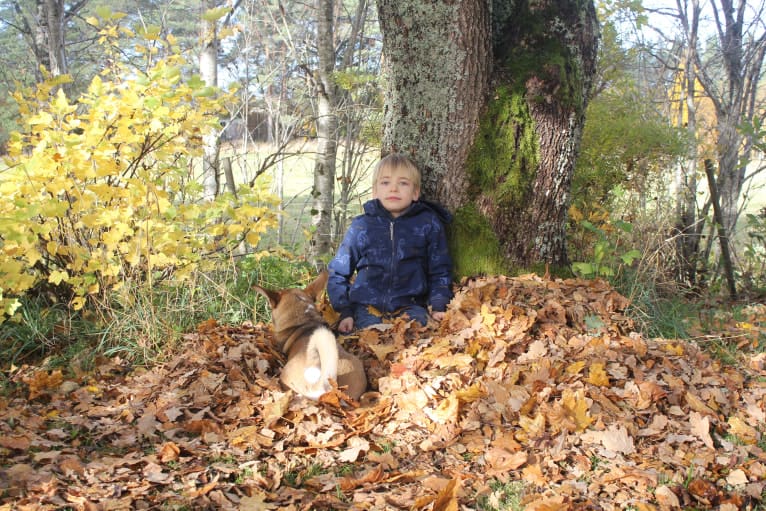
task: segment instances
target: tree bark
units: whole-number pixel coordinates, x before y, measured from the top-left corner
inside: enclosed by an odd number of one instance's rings
[[[736,282],[734,274],[734,270],[731,258],[728,231],[723,223],[722,209],[719,204],[719,196],[715,178],[715,171],[713,162],[705,158],[704,165],[711,194],[711,201],[713,205],[714,215],[720,246],[725,276],[728,286],[731,300],[737,300]]]
[[[217,64],[218,46],[217,21],[206,19],[202,17],[202,47],[199,58],[200,72],[201,79],[210,87],[217,87]],[[218,194],[219,186],[218,160],[219,148],[219,134],[213,131],[203,135],[203,168],[202,172],[203,198],[207,201],[213,201]],[[203,0],[203,12],[216,6],[216,0]]]
[[[53,77],[68,73],[68,67],[66,49],[66,27],[70,20],[87,4],[89,0],[80,0],[70,3],[68,9],[64,0],[35,0],[34,4],[23,4],[17,0],[13,0],[12,4],[19,21],[19,30],[28,42],[35,56],[37,67],[44,67]],[[36,76],[37,81],[41,81],[43,77],[38,68]]]
[[[453,251],[468,252],[495,244],[510,264],[529,267],[537,263],[567,264],[565,229],[572,173],[579,144],[596,61],[598,25],[592,0],[524,1],[496,0],[492,5],[492,19],[486,1],[460,1],[378,0],[389,86],[386,96],[383,149],[404,151],[412,155],[423,171],[424,193],[456,212],[456,229],[462,240],[452,244]],[[468,274],[481,270],[469,266],[483,257],[456,257],[457,273]]]
[[[700,241],[704,222],[697,222],[697,156],[698,150],[696,144],[691,147],[689,157],[678,166],[676,215],[677,247],[679,260],[678,279],[692,287],[697,285],[697,264],[699,259]],[[679,19],[687,36],[688,44],[683,50],[682,65],[680,71],[680,89],[681,93],[678,123],[679,127],[685,127],[691,140],[696,140],[697,123],[696,118],[697,94],[696,51],[701,10],[698,0],[691,0],[691,4],[682,13]]]
[[[318,13],[317,38],[319,65],[316,82],[317,92],[317,154],[315,162],[314,173],[312,224],[314,228],[311,245],[314,264],[321,269],[325,264],[324,258],[331,253],[333,245],[332,240],[332,229],[338,121],[335,109],[336,87],[333,78],[335,63],[334,32],[333,24],[334,14],[334,0],[317,0]]]
[[[65,25],[64,0],[45,0],[45,14],[47,17],[46,24],[48,32],[47,36],[48,42],[48,56],[49,70],[54,77],[68,73],[65,51],[64,29]]]
[[[471,200],[466,193],[469,181],[464,166],[479,124],[480,112],[489,89],[491,61],[491,33],[488,2],[471,0],[461,2],[410,0],[378,0],[377,4],[382,32],[386,83],[382,150],[383,154],[396,151],[407,153],[416,161],[423,175],[423,196],[439,201],[454,212]]]

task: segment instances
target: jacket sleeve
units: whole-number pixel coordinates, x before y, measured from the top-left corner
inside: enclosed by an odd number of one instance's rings
[[[447,242],[446,231],[444,225],[435,214],[432,223],[432,230],[431,239],[428,245],[428,251],[429,265],[428,269],[429,287],[429,304],[434,311],[445,311],[448,304],[452,298],[452,292],[451,288],[452,280],[452,261]]]
[[[355,240],[359,229],[358,222],[352,222],[344,237],[334,257],[328,265],[329,276],[327,286],[327,292],[333,309],[340,314],[341,319],[353,316],[353,307],[350,301],[349,294],[352,276],[355,272],[358,259]]]

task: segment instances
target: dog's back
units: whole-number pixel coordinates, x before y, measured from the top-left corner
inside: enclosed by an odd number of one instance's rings
[[[317,279],[304,289],[289,289],[276,291],[254,286],[256,290],[268,298],[272,311],[272,319],[278,348],[287,355],[287,362],[280,375],[281,381],[296,392],[312,399],[317,399],[331,388],[330,380],[334,380],[341,386],[347,386],[349,396],[356,399],[366,390],[366,378],[361,361],[338,346],[334,333],[328,328],[316,306],[316,300],[324,288],[328,275],[324,271]]]

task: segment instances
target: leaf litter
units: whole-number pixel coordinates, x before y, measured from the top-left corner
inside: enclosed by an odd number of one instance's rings
[[[169,362],[147,369],[132,369],[120,359],[102,360],[95,371],[68,378],[61,372],[23,366],[11,375],[17,391],[0,399],[0,509],[58,509],[107,510],[164,508],[256,510],[361,509],[459,510],[501,509],[505,488],[517,488],[519,508],[531,510],[590,510],[753,509],[761,505],[765,481],[766,374],[759,359],[735,369],[711,358],[692,343],[669,339],[648,339],[635,332],[625,310],[629,301],[600,280],[550,280],[530,275],[513,278],[489,277],[463,281],[442,323],[425,327],[402,320],[340,338],[344,345],[363,359],[370,382],[370,390],[355,404],[337,388],[314,403],[281,388],[277,376],[284,357],[273,348],[269,324],[226,326],[209,320],[185,336],[185,346]],[[323,307],[329,323],[336,319],[326,302]]]

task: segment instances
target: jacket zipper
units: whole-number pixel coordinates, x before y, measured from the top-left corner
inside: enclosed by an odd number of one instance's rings
[[[391,258],[390,269],[389,273],[390,277],[388,289],[386,299],[386,308],[388,310],[383,312],[389,312],[391,308],[392,292],[394,276],[396,255],[396,248],[394,240],[394,222],[393,219],[390,223],[390,228],[391,254]]]

